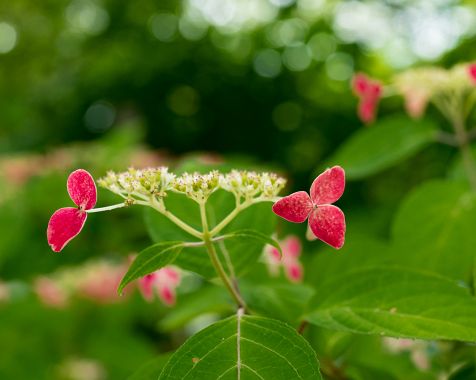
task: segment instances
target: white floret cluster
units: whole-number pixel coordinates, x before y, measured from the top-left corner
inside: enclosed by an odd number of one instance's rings
[[[115,193],[128,198],[135,195],[148,197],[153,196],[165,196],[168,191],[173,189],[176,176],[168,171],[168,167],[160,167],[156,168],[138,169],[131,168],[127,171],[122,173],[116,173],[112,171],[108,172],[106,176],[98,180],[99,185]]]
[[[242,171],[234,170],[223,175],[217,171],[213,171],[204,174],[198,173],[187,173],[177,176],[169,172],[167,167],[158,167],[139,170],[131,169],[122,173],[109,172],[106,176],[98,181],[99,185],[128,199],[133,199],[137,196],[141,199],[147,199],[151,197],[164,197],[170,192],[181,193],[198,202],[204,202],[214,192],[220,189],[233,193],[238,199],[249,200],[254,198],[271,199],[276,197],[286,184],[286,180],[273,173],[259,173],[252,171]]]

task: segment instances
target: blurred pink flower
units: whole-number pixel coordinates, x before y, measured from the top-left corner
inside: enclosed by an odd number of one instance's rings
[[[468,65],[468,73],[471,79],[476,86],[476,63],[473,63]]]
[[[120,301],[121,299],[117,293],[117,289],[123,277],[127,271],[127,265],[115,265],[107,263],[101,263],[101,264],[91,268],[88,273],[82,276],[78,285],[78,293],[87,298],[100,303],[112,303]],[[128,294],[127,286],[124,295]]]
[[[335,202],[342,196],[345,186],[345,171],[339,166],[335,166],[321,173],[313,182],[310,191],[310,195],[304,191],[299,191],[278,200],[273,206],[273,212],[284,219],[294,223],[301,223],[307,220],[310,229],[316,237],[336,249],[340,249],[344,245],[346,227],[344,214],[339,208],[331,204]]]
[[[271,275],[275,276],[279,274],[279,270],[282,265],[286,276],[291,282],[300,282],[303,277],[303,269],[299,259],[302,250],[301,243],[298,237],[291,235],[279,242],[282,250],[282,258],[278,249],[270,245],[266,245],[264,249],[265,260]]]
[[[40,277],[35,280],[33,286],[34,292],[35,292],[43,304],[49,306],[57,308],[63,308],[67,306],[68,302],[68,298],[67,294],[63,290],[56,282],[46,277]]]
[[[62,250],[67,243],[81,232],[87,218],[86,210],[94,209],[97,199],[97,192],[93,177],[86,171],[82,169],[78,169],[70,174],[67,181],[67,189],[70,196],[74,203],[78,206],[77,208],[69,207],[59,209],[53,214],[49,221],[47,231],[47,240],[53,251],[58,252]]]
[[[10,297],[10,292],[8,287],[4,282],[0,281],[0,303],[8,301]]]
[[[352,82],[352,88],[355,95],[359,98],[358,113],[359,118],[365,123],[368,124],[372,123],[375,119],[379,101],[382,95],[382,86],[380,82],[371,79],[361,72],[354,75]]]
[[[415,119],[422,117],[426,109],[430,96],[427,90],[421,89],[410,89],[404,93],[405,105],[406,110],[409,116]]]
[[[139,289],[145,299],[150,302],[154,299],[154,292],[164,304],[168,306],[173,306],[176,301],[176,295],[175,290],[179,285],[181,281],[180,272],[175,268],[171,266],[167,266],[157,271],[147,275],[139,279]]]

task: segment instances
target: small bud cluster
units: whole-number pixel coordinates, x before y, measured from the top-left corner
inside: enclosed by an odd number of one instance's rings
[[[138,195],[143,195],[148,197],[152,195],[165,196],[167,191],[172,189],[174,184],[175,175],[168,172],[168,168],[164,167],[157,168],[150,168],[139,170],[131,168],[127,172],[117,173],[111,171],[107,173],[107,176],[98,180],[98,184],[102,187],[106,188],[115,193],[124,195],[125,196]]]
[[[220,186],[225,190],[234,193],[238,198],[252,199],[250,198],[261,196],[265,198],[272,198],[276,197],[286,184],[286,180],[273,173],[261,173],[234,170],[222,176],[220,180]]]
[[[240,171],[234,170],[226,174],[220,174],[217,170],[205,174],[195,173],[185,173],[179,176],[169,173],[167,168],[161,167],[141,170],[130,169],[126,172],[120,173],[109,172],[106,176],[98,181],[99,185],[125,197],[144,196],[148,197],[153,196],[164,197],[170,191],[183,194],[198,202],[205,202],[214,191],[221,189],[231,192],[238,198],[251,199],[256,197],[271,198],[276,197],[285,185],[286,180],[273,173],[258,173],[251,171]]]
[[[174,180],[174,190],[177,192],[182,193],[198,202],[204,202],[213,192],[219,188],[220,175],[218,171],[212,171],[206,174],[192,173],[185,173]]]

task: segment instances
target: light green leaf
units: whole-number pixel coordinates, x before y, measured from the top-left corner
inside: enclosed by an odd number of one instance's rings
[[[398,264],[434,271],[449,277],[461,280],[469,280],[475,254],[476,238],[474,231],[476,224],[476,195],[470,191],[465,184],[439,181],[425,184],[411,193],[401,206],[394,221],[392,234],[393,240],[393,259]]]
[[[278,380],[301,379],[317,380],[321,378],[319,371],[319,365],[315,353],[305,339],[289,326],[282,322],[267,318],[243,315],[245,316],[233,316],[212,325],[201,331],[186,341],[176,352],[164,368],[159,379],[175,380],[242,379],[269,379]]]
[[[309,322],[326,328],[350,332],[425,339],[441,339],[467,341],[476,341],[476,300],[463,288],[451,280],[434,274],[405,268],[383,266],[356,270],[334,278],[317,288],[315,298],[311,302],[310,311],[305,317]]]
[[[327,166],[340,165],[346,170],[346,177],[351,180],[361,179],[379,172],[401,162],[421,150],[435,139],[437,129],[435,125],[425,120],[418,121],[402,117],[391,117],[379,121],[370,127],[361,129],[348,139],[327,162]]]
[[[183,242],[165,242],[161,243],[158,243],[147,248],[140,252],[127,271],[120,284],[118,289],[118,293],[121,293],[125,286],[132,281],[155,271],[173,262],[177,257],[183,248]]]

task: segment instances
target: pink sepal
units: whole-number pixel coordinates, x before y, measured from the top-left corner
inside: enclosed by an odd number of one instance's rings
[[[336,202],[343,194],[345,187],[345,173],[341,166],[335,166],[328,169],[318,176],[313,182],[311,186],[310,193],[311,199],[313,204],[316,205],[330,204]]]
[[[316,237],[334,248],[339,249],[343,246],[345,239],[346,224],[345,223],[345,217],[343,213],[338,207],[331,205],[321,205],[311,213],[309,217],[309,226]]]
[[[70,174],[67,181],[67,189],[70,196],[73,201],[76,205],[84,210],[88,210],[93,208],[96,204],[97,200],[97,191],[95,183],[93,178],[90,173],[83,169],[78,169]]]
[[[298,223],[304,222],[307,218],[312,209],[312,203],[310,198],[308,194],[304,191],[300,191],[284,197],[275,203],[272,208],[273,212],[279,216],[291,222]]]
[[[49,221],[47,231],[47,240],[53,251],[57,252],[61,251],[68,242],[81,232],[87,217],[86,213],[76,208],[66,207],[58,210],[52,215]]]

